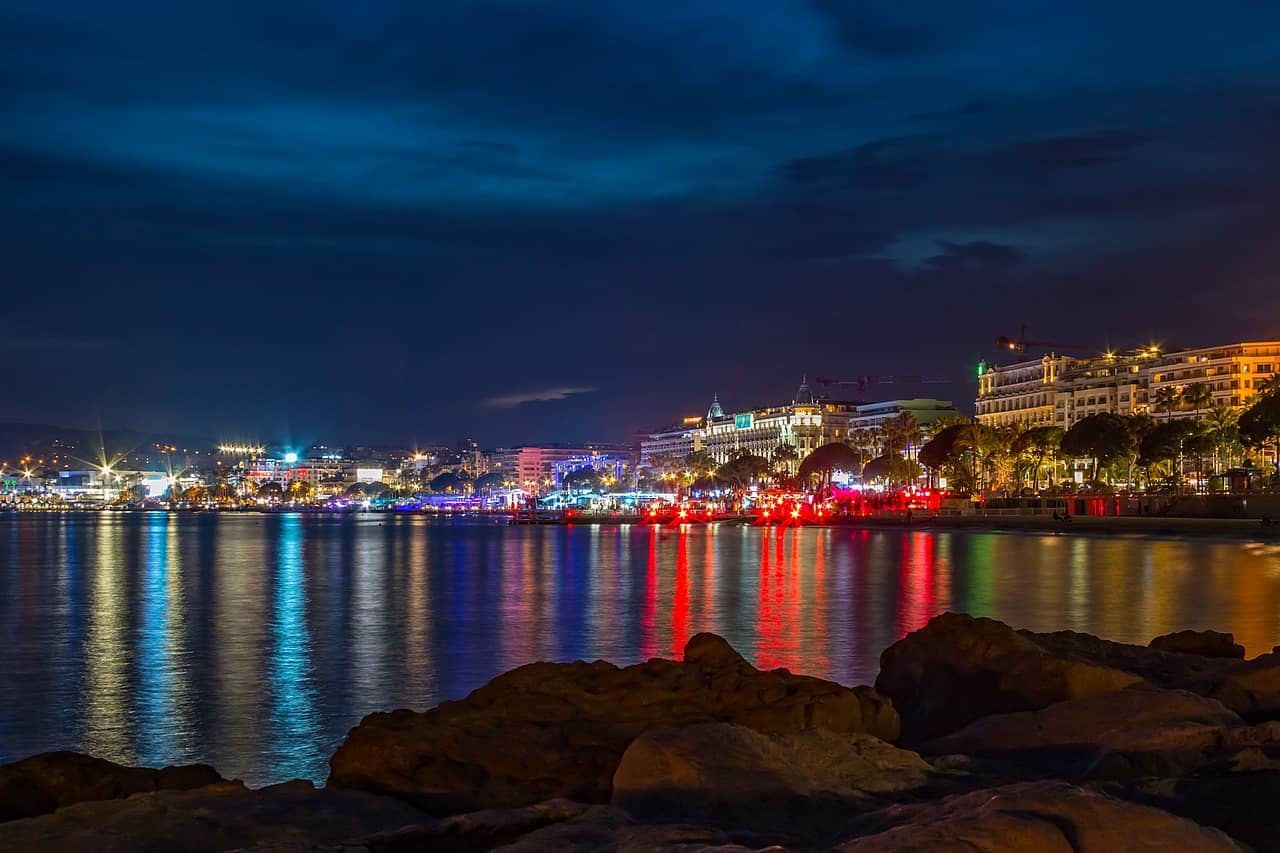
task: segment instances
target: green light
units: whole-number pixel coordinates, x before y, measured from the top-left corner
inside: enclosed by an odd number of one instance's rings
[[[983,361],[978,363],[977,368],[977,374],[979,377],[984,375],[987,369],[987,364]]]

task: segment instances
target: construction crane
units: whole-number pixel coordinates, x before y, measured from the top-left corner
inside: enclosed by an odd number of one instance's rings
[[[1051,348],[1082,350],[1086,349],[1086,345],[1075,343],[1051,342],[1030,340],[1026,338],[1027,326],[1024,322],[1020,327],[1020,332],[1017,339],[1013,339],[1006,336],[997,337],[997,347],[1003,350],[1020,354],[1025,354],[1029,348]]]
[[[954,381],[949,377],[937,376],[903,375],[887,375],[881,376],[866,375],[845,379],[817,378],[813,380],[814,384],[825,386],[854,386],[857,390],[857,402],[864,402],[867,388],[872,385],[899,384],[949,384]]]

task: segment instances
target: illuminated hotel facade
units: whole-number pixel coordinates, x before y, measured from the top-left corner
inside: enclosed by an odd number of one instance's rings
[[[727,414],[716,396],[705,417],[685,418],[681,424],[649,435],[641,444],[641,465],[652,466],[655,456],[682,458],[695,451],[707,451],[717,464],[723,464],[741,453],[750,453],[768,459],[779,446],[794,447],[798,459],[802,459],[818,447],[848,440],[851,431],[878,427],[905,412],[910,412],[923,427],[943,417],[959,415],[951,402],[926,398],[869,403],[829,400],[816,397],[803,380],[791,403]]]
[[[1170,411],[1159,404],[1163,387],[1180,393],[1191,385],[1206,384],[1213,398],[1207,408],[1223,404],[1239,409],[1250,405],[1258,383],[1280,371],[1280,341],[1262,341],[1162,352],[1155,347],[1084,358],[1048,354],[1039,359],[1004,365],[980,364],[975,414],[980,423],[991,426],[1056,426],[1065,429],[1085,417],[1104,412],[1123,414],[1149,413],[1159,420],[1194,416],[1197,410],[1176,407]]]

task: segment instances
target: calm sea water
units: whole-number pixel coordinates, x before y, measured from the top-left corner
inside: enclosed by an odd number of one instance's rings
[[[1181,627],[1231,629],[1253,655],[1280,643],[1280,547],[1236,541],[809,528],[782,531],[741,527],[519,527],[386,516],[106,514],[6,514],[0,522],[0,762],[56,748],[77,749],[132,765],[204,762],[253,784],[326,776],[326,758],[365,713],[399,707],[424,708],[464,694],[505,670],[535,660],[607,659],[620,663],[678,654],[691,633],[716,630],[763,668],[783,666],[853,684],[873,681],[881,649],[947,608],[988,615],[1034,630],[1076,629],[1135,643]]]

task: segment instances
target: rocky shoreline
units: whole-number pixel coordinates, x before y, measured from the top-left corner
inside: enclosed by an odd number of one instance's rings
[[[695,635],[680,662],[657,659],[622,669],[606,662],[528,665],[502,675],[462,700],[428,710],[369,714],[330,760],[331,775],[324,789],[299,780],[252,791],[202,765],[160,769],[129,768],[75,753],[49,753],[0,767],[0,850],[99,851],[460,851],[733,850],[964,851],[1280,850],[1280,687],[1280,652],[1248,659],[1229,633],[1179,632],[1136,647],[1071,632],[1035,633],[948,612],[884,651],[875,687],[848,687],[782,670],[758,671],[715,634]]]

